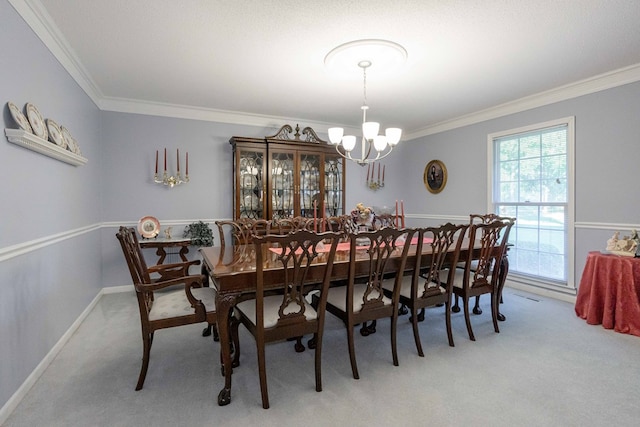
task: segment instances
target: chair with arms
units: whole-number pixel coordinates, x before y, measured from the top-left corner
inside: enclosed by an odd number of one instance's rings
[[[451,310],[452,288],[455,269],[451,269],[450,265],[456,265],[466,231],[469,226],[465,224],[459,225],[448,223],[438,227],[417,228],[418,235],[415,266],[410,276],[404,276],[399,293],[399,302],[409,307],[415,342],[419,356],[424,357],[418,329],[418,323],[425,319],[425,308],[438,305],[444,305],[447,331],[449,344],[453,348],[454,344],[451,327]],[[392,295],[393,287],[391,283],[385,282],[385,292],[388,296]],[[422,255],[424,246],[430,249],[430,261],[426,262],[427,257]]]
[[[398,230],[389,227],[373,231],[350,235],[350,255],[348,281],[346,286],[334,287],[330,288],[327,299],[326,310],[343,320],[347,330],[348,345],[353,377],[359,380],[354,343],[354,329],[357,324],[362,323],[361,334],[365,336],[375,331],[375,324],[367,327],[366,322],[384,318],[391,318],[391,341],[393,364],[398,367],[396,336],[398,310],[399,290],[410,246],[409,242],[416,230],[411,229]],[[394,273],[394,284],[391,299],[383,294],[383,279],[390,273]],[[367,241],[366,247],[358,247],[358,243]],[[363,259],[365,266],[356,271],[358,264],[362,265]],[[363,273],[365,274],[364,281],[357,278]]]
[[[169,264],[164,264],[152,269],[147,267],[134,228],[121,227],[116,235],[121,245],[133,282],[138,301],[141,323],[143,346],[143,361],[137,384],[136,391],[142,389],[146,377],[154,334],[156,330],[203,322],[213,326],[216,322],[215,299],[215,292],[213,288],[202,287],[203,279],[202,275],[189,275],[188,268],[191,263]],[[160,268],[166,274],[156,281],[151,278],[150,273],[159,272]],[[216,342],[218,337],[216,332],[213,337]],[[173,272],[167,275],[168,270]]]
[[[515,223],[516,218],[510,217],[500,216],[494,213],[488,213],[486,214],[470,214],[470,225],[477,223],[487,223],[498,220],[503,221],[509,223]],[[474,307],[472,312],[477,315],[482,314],[482,310],[480,307],[480,296],[476,296]],[[458,302],[458,297],[456,294],[455,299],[455,303],[452,308],[452,312],[459,312],[460,308]],[[471,265],[471,269],[474,270],[477,268],[477,260],[474,260]],[[464,268],[466,263],[460,262],[458,265],[459,268]],[[501,299],[498,303],[502,303]],[[499,316],[499,320],[502,320]],[[506,257],[506,251],[505,254]]]
[[[315,369],[316,391],[322,391],[321,372],[321,356],[326,300],[339,234],[330,232],[317,234],[306,230],[302,230],[284,235],[268,235],[254,238],[256,254],[256,298],[239,302],[234,309],[235,317],[232,322],[231,333],[235,345],[234,366],[239,365],[240,350],[238,336],[238,325],[243,324],[256,340],[260,382],[263,408],[269,408],[269,402],[266,376],[265,343],[298,337],[308,334],[314,334],[315,348]],[[265,276],[272,276],[274,268],[282,276],[277,288],[281,291],[276,294],[272,292],[276,287],[267,287]],[[313,288],[320,290],[317,311],[308,303],[305,296]],[[301,377],[293,375],[289,380]]]
[[[492,222],[472,224],[469,229],[469,248],[468,255],[464,261],[465,265],[464,269],[454,267],[455,275],[452,288],[454,295],[463,299],[463,304],[466,324],[470,340],[475,341],[470,320],[469,309],[469,299],[484,294],[490,294],[492,317],[495,332],[499,333],[499,329],[497,320],[499,292],[499,272],[502,258],[505,252],[510,229],[514,222],[497,220]],[[479,256],[474,256],[474,250],[478,252]]]

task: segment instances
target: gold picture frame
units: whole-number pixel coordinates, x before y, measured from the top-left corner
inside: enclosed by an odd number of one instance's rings
[[[439,160],[433,160],[428,162],[424,170],[423,180],[425,186],[430,193],[436,194],[441,192],[447,184],[447,169],[443,162]]]

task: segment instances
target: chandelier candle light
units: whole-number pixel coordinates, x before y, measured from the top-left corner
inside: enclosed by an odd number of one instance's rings
[[[156,149],[154,183],[161,184],[168,186],[168,188],[172,188],[183,183],[189,183],[189,159],[188,152],[186,153],[185,176],[183,178],[180,172],[180,160],[179,149],[176,149],[177,169],[176,175],[170,175],[167,171],[167,151],[165,147],[164,152],[164,171],[161,179],[158,173],[158,163],[159,153]]]
[[[401,61],[406,60],[406,50],[396,43],[385,40],[370,40],[359,40],[341,45],[331,51],[325,58],[325,64],[331,64],[345,57],[352,59],[363,72],[363,84],[364,101],[362,107],[362,136],[359,158],[354,150],[357,144],[356,135],[344,135],[344,128],[338,127],[328,128],[329,142],[336,147],[336,151],[343,157],[361,165],[369,164],[388,156],[396,145],[400,142],[402,132],[401,128],[391,127],[386,129],[384,134],[378,134],[380,127],[380,123],[367,121],[367,112],[369,108],[367,104],[367,69],[376,63],[377,67],[388,65],[390,56],[394,56]]]

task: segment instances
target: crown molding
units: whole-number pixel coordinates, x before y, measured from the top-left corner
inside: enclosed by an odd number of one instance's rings
[[[327,122],[313,121],[303,118],[296,118],[264,115],[241,112],[172,104],[121,98],[103,97],[100,103],[100,109],[106,111],[167,117],[224,123],[272,128],[279,128],[284,123],[302,123],[315,129],[320,133],[326,134],[326,129],[335,125]]]
[[[307,119],[299,118],[288,118],[231,111],[201,108],[189,106],[159,103],[128,99],[106,97],[84,67],[39,0],[8,0],[9,2],[100,110],[198,120],[263,127],[278,127],[283,123],[295,121],[320,129],[332,127],[333,124],[322,122],[311,122]],[[520,112],[635,82],[640,80],[640,64],[636,64],[552,89],[432,125],[404,135],[403,140],[407,141]]]
[[[453,119],[441,122],[427,127],[407,135],[405,139],[410,140],[462,127],[547,105],[635,82],[640,81],[640,63],[605,73],[542,92],[515,100]]]

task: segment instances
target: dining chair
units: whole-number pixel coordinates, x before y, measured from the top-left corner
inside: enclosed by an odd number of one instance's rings
[[[220,245],[225,246],[228,242],[235,246],[240,244],[244,242],[247,237],[247,229],[237,222],[232,220],[216,220],[215,223],[218,229]]]
[[[512,217],[500,216],[494,213],[489,213],[485,214],[470,214],[470,220],[469,224],[480,223],[486,223],[498,220],[509,223],[510,222],[515,224],[516,218]],[[478,315],[482,314],[482,310],[480,307],[480,296],[476,296],[475,301],[474,307],[472,311],[474,314]],[[460,311],[459,303],[457,294],[455,297],[455,302],[451,310],[456,313]],[[474,260],[471,265],[471,270],[477,269],[477,260]],[[465,266],[465,262],[459,262],[458,267],[463,269]],[[498,303],[502,303],[501,299]],[[505,254],[506,257],[506,251]]]
[[[269,408],[269,400],[267,386],[265,344],[313,333],[315,345],[315,371],[316,391],[322,391],[321,370],[321,357],[326,301],[337,245],[340,236],[337,232],[315,233],[305,230],[300,230],[286,235],[267,235],[254,238],[256,257],[256,287],[255,298],[242,301],[236,305],[231,324],[231,333],[235,349],[233,366],[239,366],[240,351],[238,331],[239,324],[243,324],[255,339],[256,343],[259,375],[263,408]],[[278,287],[279,293],[273,294],[274,288],[265,288],[265,275],[272,275],[277,268],[276,274],[282,275],[282,280]],[[317,310],[307,300],[307,293],[313,290],[319,292]],[[305,377],[294,375],[287,378],[289,381]]]
[[[398,226],[399,222],[398,217],[394,214],[386,213],[384,214],[375,214],[371,222],[372,228],[377,229],[385,227],[399,228]]]
[[[119,241],[131,275],[138,302],[141,324],[143,347],[143,356],[142,365],[137,384],[135,390],[142,389],[147,373],[152,345],[155,331],[162,329],[197,323],[206,322],[210,325],[216,325],[215,292],[213,288],[203,287],[203,277],[199,275],[189,275],[188,268],[191,263],[162,264],[149,269],[147,266],[134,229],[122,226],[116,235]],[[159,278],[154,280],[151,276],[154,272],[161,274]],[[218,341],[218,335],[214,328],[214,340]]]
[[[409,309],[411,315],[410,320],[412,324],[414,337],[417,350],[420,357],[424,357],[417,323],[425,320],[425,309],[428,307],[444,305],[446,327],[449,345],[453,348],[454,344],[451,326],[451,311],[452,289],[455,270],[449,267],[458,262],[463,240],[469,225],[465,224],[456,225],[448,223],[438,227],[431,227],[417,228],[416,257],[415,264],[411,275],[403,277],[399,292],[399,301]],[[393,296],[393,283],[385,282],[383,286],[386,296]],[[428,251],[424,254],[425,246]]]
[[[340,215],[336,216],[331,216],[322,218],[318,220],[320,225],[319,226],[320,231],[328,231],[337,232],[342,235],[342,240],[345,241],[348,239],[348,235],[357,231],[357,225],[353,221],[351,215]]]
[[[267,234],[271,233],[272,225],[273,221],[260,218],[261,219],[242,219],[242,223],[246,230],[247,238],[245,241],[246,244],[251,244],[253,240],[253,237],[259,236],[263,236]]]
[[[272,221],[270,233],[283,235],[301,230],[314,231],[314,223],[314,219],[300,216],[295,217],[278,218]],[[318,218],[315,221],[315,228],[318,228]]]
[[[505,253],[509,232],[513,222],[497,220],[492,222],[471,224],[469,230],[469,240],[468,254],[464,261],[465,265],[464,269],[458,268],[452,268],[455,272],[452,291],[456,297],[462,298],[466,325],[470,340],[475,341],[470,320],[469,309],[469,299],[483,294],[490,294],[492,318],[495,332],[499,332],[497,317],[498,308],[499,274],[502,258]],[[479,255],[474,255],[475,250]]]
[[[398,367],[396,336],[398,313],[399,290],[410,247],[409,242],[415,233],[413,229],[382,228],[378,230],[362,232],[350,235],[350,244],[348,281],[346,286],[330,287],[327,298],[326,309],[344,322],[347,330],[348,347],[353,377],[359,379],[354,342],[354,329],[357,324],[362,324],[361,335],[366,336],[375,332],[375,320],[387,317],[391,319],[391,343],[393,364]],[[383,289],[384,276],[392,275],[394,283],[391,298],[385,295]],[[364,261],[365,266],[356,272],[357,261]],[[364,273],[365,281],[355,279],[360,276]],[[372,325],[366,325],[370,320]]]

